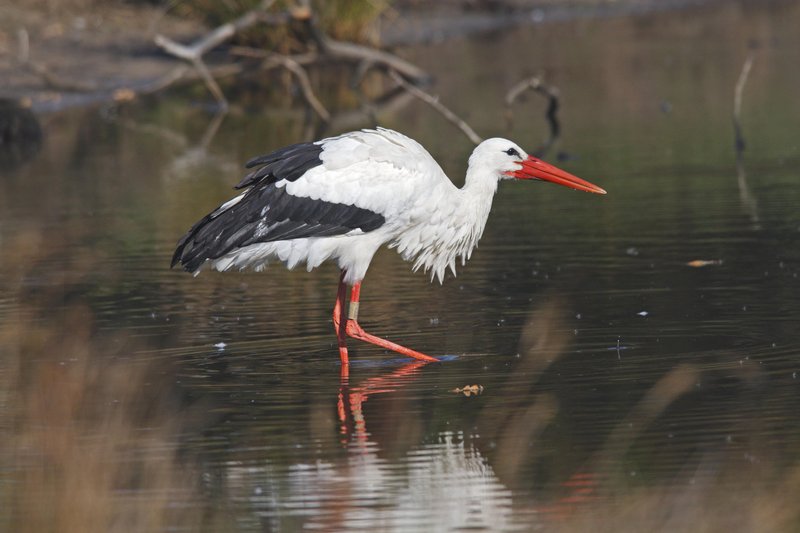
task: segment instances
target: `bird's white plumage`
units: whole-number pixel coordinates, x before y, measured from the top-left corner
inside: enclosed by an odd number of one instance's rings
[[[275,184],[294,196],[359,207],[383,215],[385,223],[373,231],[354,230],[345,235],[305,238],[254,244],[236,249],[221,257],[211,261],[214,268],[220,270],[251,267],[260,270],[273,258],[283,261],[290,269],[305,261],[309,271],[328,259],[334,259],[346,273],[346,282],[353,283],[362,280],[374,254],[384,243],[396,249],[405,260],[414,260],[414,269],[430,270],[441,282],[448,267],[455,273],[457,257],[466,262],[482,234],[498,181],[506,177],[504,173],[519,168],[519,161],[527,155],[513,142],[503,139],[490,139],[480,144],[472,154],[464,188],[456,188],[429,153],[415,141],[395,131],[379,129],[358,131],[319,141],[323,149],[319,157],[322,163],[308,170],[295,181],[280,180]],[[511,147],[516,151],[515,158],[506,153]],[[234,198],[225,205],[234,205],[238,200]]]

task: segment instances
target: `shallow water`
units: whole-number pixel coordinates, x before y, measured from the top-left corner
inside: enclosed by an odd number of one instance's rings
[[[338,274],[331,265],[309,274],[272,267],[265,273],[187,275],[167,268],[176,240],[195,220],[229,197],[248,157],[304,138],[304,112],[280,102],[233,110],[207,144],[203,137],[212,117],[182,97],[42,117],[45,139],[38,153],[0,169],[0,466],[0,525],[10,531],[351,531],[550,530],[655,531],[793,531],[800,527],[800,418],[800,247],[799,36],[800,8],[789,2],[756,7],[729,6],[635,18],[585,20],[530,26],[401,51],[438,76],[434,91],[485,136],[502,135],[534,148],[545,139],[544,103],[534,95],[514,108],[510,127],[501,101],[511,84],[540,71],[560,90],[562,138],[546,157],[610,191],[605,198],[536,183],[503,183],[482,241],[468,265],[441,287],[416,274],[391,250],[379,252],[364,283],[361,316],[366,329],[448,360],[425,366],[353,341],[350,377],[341,377],[330,317]],[[406,100],[376,112],[379,123],[415,136],[459,182],[472,145],[424,103]],[[733,89],[752,40],[759,42],[741,106],[746,149],[737,167],[731,120]],[[335,100],[336,85],[320,92],[349,128],[372,125],[345,113],[354,99]],[[455,391],[473,384],[483,388],[478,395]]]

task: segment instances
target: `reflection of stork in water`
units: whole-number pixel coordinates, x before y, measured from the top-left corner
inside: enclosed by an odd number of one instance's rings
[[[476,529],[488,527],[494,530],[503,530],[521,521],[511,510],[512,492],[497,475],[494,467],[462,434],[446,432],[426,444],[414,448],[409,454],[413,458],[408,466],[408,484],[406,497],[392,496],[395,512],[374,512],[376,523],[383,523],[394,514],[409,523],[413,523],[412,516],[426,516],[426,505],[436,504],[437,512],[431,512],[428,519],[438,521],[435,531],[470,527]],[[348,446],[350,476],[356,485],[362,483],[376,494],[381,486],[391,486],[391,473],[382,468],[376,453],[380,448],[368,428],[363,406],[370,396],[396,393],[419,377],[421,368],[428,363],[420,361],[408,364],[389,373],[369,378],[351,388],[347,375],[342,375],[337,405],[342,443]],[[537,522],[546,523],[560,522],[594,503],[601,501],[597,493],[599,483],[594,473],[579,471],[560,484],[565,493],[559,498],[536,506],[533,515]],[[348,496],[358,501],[372,499],[369,493],[357,492]],[[452,512],[443,511],[442,506],[451,508]]]
[[[383,244],[397,249],[402,257],[442,281],[448,268],[455,274],[457,260],[464,264],[481,238],[499,181],[506,179],[542,180],[585,191],[604,194],[604,190],[528,154],[513,142],[498,138],[483,141],[471,154],[464,187],[456,188],[429,153],[415,141],[390,129],[356,131],[311,143],[296,144],[251,160],[247,166],[258,167],[236,186],[248,190],[225,203],[195,224],[178,243],[171,265],[180,263],[185,270],[196,273],[207,266],[220,271],[249,268],[262,270],[270,259],[282,260],[290,268],[304,262],[309,271],[328,259],[335,260],[342,271],[333,315],[342,365],[348,365],[347,335],[423,361],[437,361],[427,355],[365,332],[357,321],[361,284],[374,254]],[[347,286],[352,286],[348,315],[343,316]]]
[[[343,372],[339,391],[337,409],[343,435],[349,435],[351,431],[357,441],[364,442],[368,438],[362,407],[370,395],[394,392],[412,380],[422,366],[426,366],[427,362],[417,361],[403,366],[390,373],[366,379],[358,387],[350,387],[346,372]],[[352,430],[347,426],[352,425]]]

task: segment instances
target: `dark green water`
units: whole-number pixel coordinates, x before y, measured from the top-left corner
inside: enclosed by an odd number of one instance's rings
[[[523,77],[541,72],[560,90],[562,138],[547,156],[563,167],[609,190],[605,198],[536,183],[503,183],[483,239],[471,262],[441,287],[411,270],[392,250],[379,252],[363,285],[361,321],[367,329],[431,354],[453,354],[443,364],[419,365],[353,341],[350,379],[341,378],[330,315],[339,273],[330,265],[311,274],[272,267],[265,273],[187,274],[167,268],[176,241],[195,220],[229,197],[247,158],[304,138],[304,110],[279,97],[268,105],[253,97],[229,114],[206,146],[202,138],[212,119],[202,107],[179,97],[42,117],[45,140],[38,154],[0,169],[0,523],[8,531],[455,531],[459,530],[632,531],[794,531],[800,528],[800,278],[800,5],[788,2],[746,7],[735,5],[639,18],[612,18],[533,26],[399,51],[437,76],[433,91],[485,136],[503,135],[533,149],[545,140],[544,102],[534,95],[513,108],[510,128],[502,104],[506,91]],[[415,137],[459,183],[473,145],[420,101],[406,100],[377,112],[378,123]],[[758,42],[740,113],[747,148],[737,168],[731,118],[734,88],[752,41]],[[339,86],[320,81],[322,99],[340,118],[325,135],[374,124],[347,114],[357,99]],[[453,392],[470,384],[484,387],[478,396]]]

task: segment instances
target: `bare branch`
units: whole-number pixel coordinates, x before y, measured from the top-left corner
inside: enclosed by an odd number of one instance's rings
[[[379,50],[351,43],[327,39],[324,50],[326,54],[337,58],[358,61],[367,61],[373,65],[380,65],[401,75],[405,78],[415,83],[424,83],[430,81],[431,77],[427,72],[395,55]]]
[[[227,109],[228,104],[220,87],[211,75],[202,59],[202,55],[211,48],[233,35],[227,32],[232,28],[232,24],[226,24],[213,32],[207,37],[190,46],[186,46],[176,42],[160,34],[155,36],[154,42],[166,52],[176,57],[190,62],[200,75],[210,92],[214,97],[223,109]],[[219,42],[215,41],[222,36],[225,36]],[[217,31],[222,28],[226,30],[223,32]]]
[[[445,117],[449,121],[456,126],[476,145],[481,143],[483,139],[463,120],[445,106],[439,102],[438,98],[431,95],[407,81],[401,75],[390,69],[389,74],[392,79],[405,90],[426,103]]]
[[[262,59],[273,58],[277,53],[269,50],[247,46],[233,45],[227,49],[228,53],[234,56],[238,56],[247,58]],[[290,55],[283,55],[290,58],[297,63],[303,65],[307,65],[315,63],[320,59],[318,52],[312,51]],[[262,68],[272,68],[277,65],[270,64],[266,65],[262,64]]]
[[[385,51],[333,39],[318,28],[309,2],[296,2],[294,6],[278,13],[268,12],[276,0],[260,0],[257,6],[230,22],[213,29],[186,45],[161,34],[154,35],[153,42],[167,54],[184,62],[155,79],[117,87],[103,87],[92,81],[59,79],[46,65],[38,65],[30,60],[29,35],[22,29],[18,34],[18,57],[22,66],[38,74],[47,85],[59,90],[88,92],[109,91],[118,102],[139,94],[150,93],[162,90],[182,79],[202,79],[211,94],[223,110],[228,109],[228,103],[218,81],[223,76],[240,74],[253,68],[252,64],[231,60],[214,64],[206,63],[204,58],[207,53],[233,38],[236,34],[257,24],[283,25],[293,21],[303,21],[309,29],[310,41],[308,51],[299,54],[287,55],[241,46],[232,46],[227,52],[230,59],[236,56],[262,59],[260,69],[284,68],[294,76],[307,104],[324,123],[331,121],[331,115],[314,92],[306,67],[327,60],[354,64],[353,87],[358,86],[368,70],[374,67],[390,72],[406,93],[414,94],[418,97],[425,93],[412,91],[408,82],[419,83],[430,79],[428,73],[413,64]],[[481,141],[472,129],[443,106],[433,104],[436,108],[457,125],[475,142]]]
[[[560,124],[558,120],[557,114],[560,104],[558,88],[550,87],[543,83],[539,77],[535,76],[522,80],[510,88],[505,98],[507,120],[510,128],[512,120],[511,108],[520,96],[527,91],[532,90],[547,98],[548,102],[548,106],[545,114],[549,127],[549,139],[536,151],[540,153],[546,152],[558,138],[560,134]]]
[[[200,74],[206,85],[223,110],[227,110],[228,106],[228,103],[221,88],[209,71],[202,59],[198,57],[191,62],[195,68]]]
[[[273,4],[275,0],[263,0],[257,7],[249,11],[234,21],[221,25],[202,38],[190,45],[182,45],[160,34],[156,35],[154,39],[156,45],[172,55],[188,61],[193,61],[229,39],[239,32],[261,21],[263,13]]]
[[[364,46],[332,39],[319,29],[310,13],[303,15],[299,14],[292,18],[302,18],[307,22],[311,36],[320,49],[321,53],[310,53],[291,56],[299,64],[312,63],[318,61],[322,55],[331,59],[343,61],[356,62],[362,67],[380,66],[387,70],[395,70],[405,78],[415,83],[422,83],[430,81],[431,77],[427,72],[409,62],[390,53],[380,50]],[[263,50],[249,47],[235,46],[230,49],[231,54],[249,57],[266,57],[274,54]]]
[[[263,58],[260,69],[267,70],[281,66],[287,69],[297,77],[303,95],[309,105],[325,123],[330,121],[331,115],[315,95],[306,71],[302,65],[315,63],[319,58],[319,54],[315,53],[300,54],[289,56],[249,47],[232,47],[230,52],[235,55],[254,58]]]
[[[311,16],[308,20],[308,26],[312,37],[320,48],[323,54],[337,59],[361,62],[366,61],[373,65],[379,65],[389,71],[394,71],[416,84],[429,82],[432,78],[427,72],[413,64],[393,54],[380,50],[352,43],[340,41],[331,38],[322,32]]]
[[[533,90],[543,95],[551,100],[559,100],[559,92],[557,88],[549,86],[543,83],[539,77],[534,76],[523,80],[514,85],[508,92],[505,99],[505,102],[507,106],[513,105],[518,97],[528,90]]]
[[[224,110],[229,106],[222,90],[204,63],[202,57],[205,53],[231,38],[237,33],[259,22],[263,13],[273,4],[275,0],[262,0],[259,6],[231,22],[220,26],[201,39],[188,46],[176,42],[160,34],[156,35],[154,39],[155,44],[168,53],[172,55],[190,62],[199,73],[211,93]]]
[[[281,65],[288,70],[293,73],[298,80],[303,95],[309,105],[324,122],[329,122],[331,117],[329,112],[317,98],[313,91],[310,81],[306,72],[300,64],[287,56],[277,54],[266,58],[265,63],[273,62]]]

